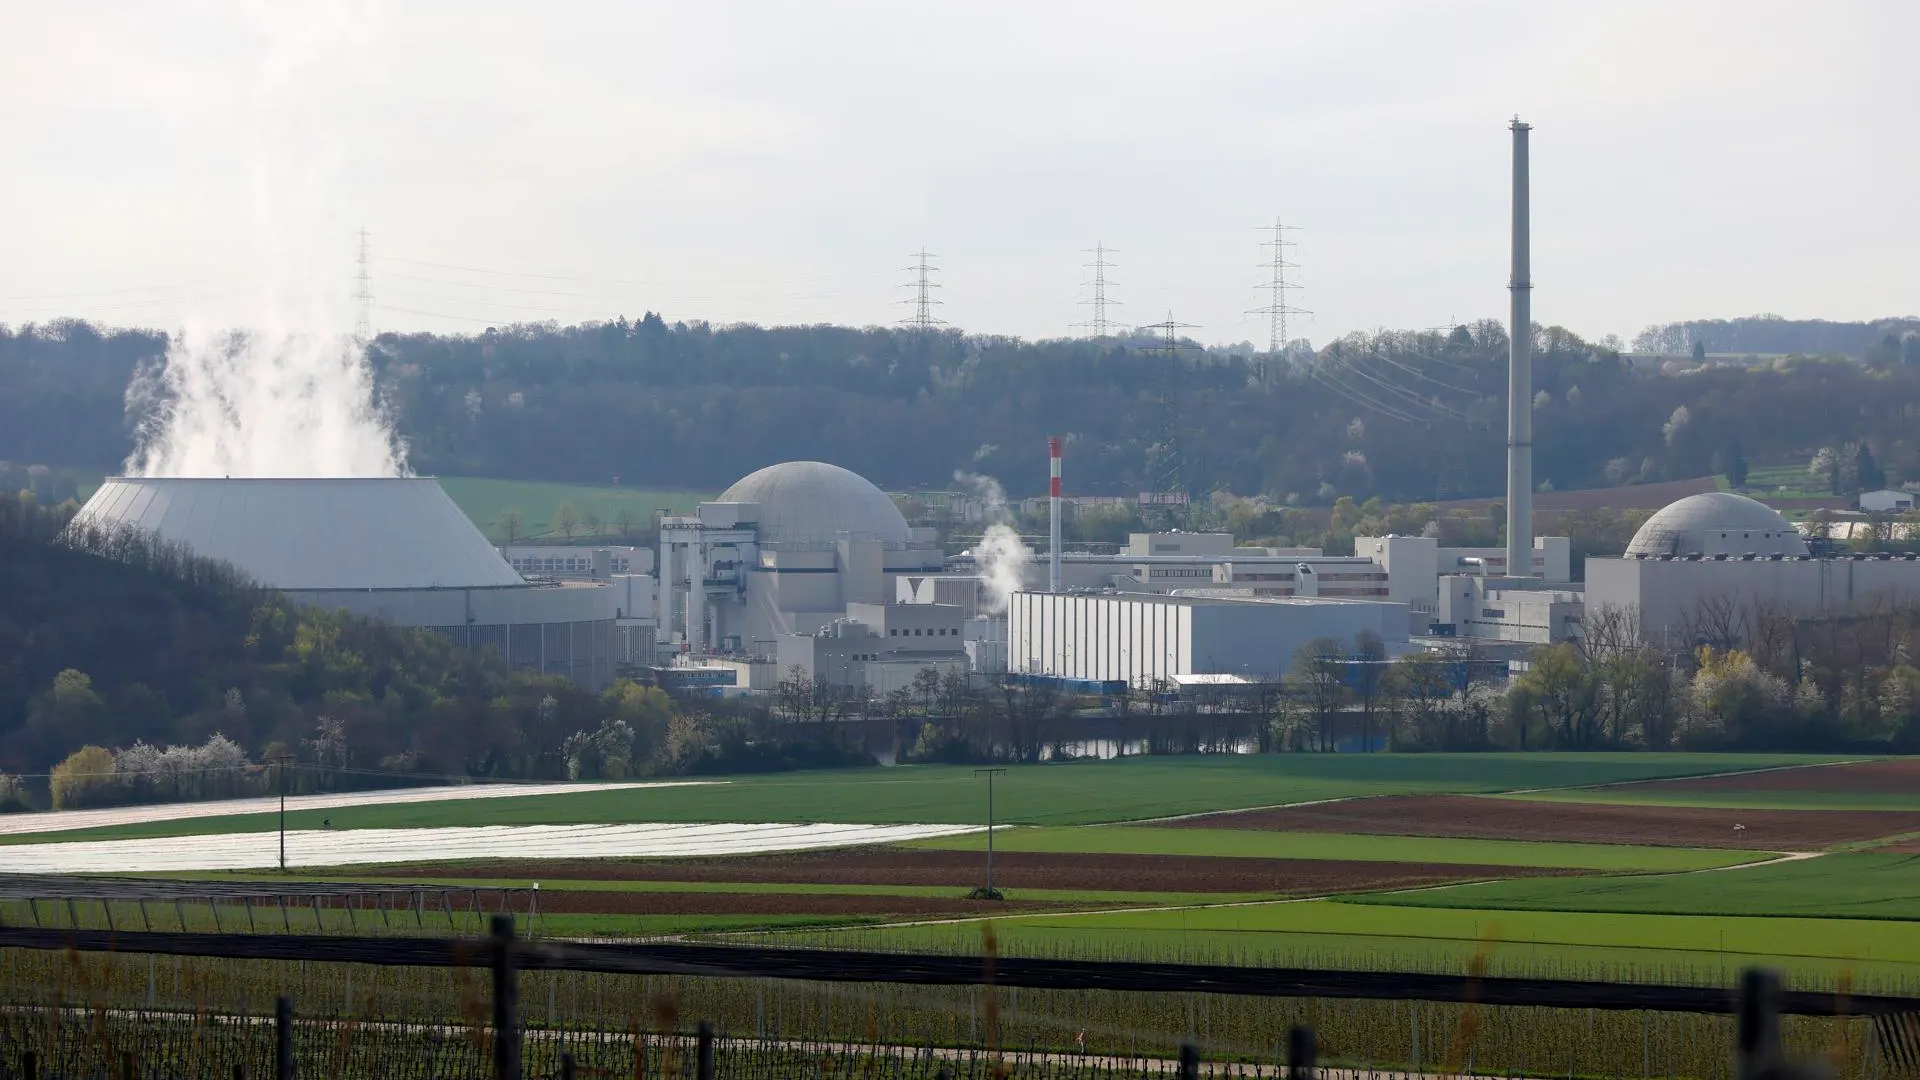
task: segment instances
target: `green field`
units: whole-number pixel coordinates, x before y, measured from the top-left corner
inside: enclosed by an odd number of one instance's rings
[[[1480,793],[1579,786],[1636,779],[1684,776],[1830,760],[1781,754],[1288,754],[1134,758],[1011,767],[996,783],[996,815],[1002,823],[1059,825],[1110,822],[1372,795],[1403,793]],[[595,791],[515,798],[356,807],[290,812],[288,828],[319,828],[327,818],[336,829],[643,822],[712,822],[979,823],[985,818],[986,786],[970,767],[906,766],[739,777],[714,785]],[[5,838],[14,843],[261,831],[277,828],[278,816],[271,813],[157,822]]]
[[[1553,977],[1726,982],[1750,964],[1767,964],[1806,984],[1826,984],[1847,973],[1864,987],[1920,989],[1920,925],[1859,920],[1709,917],[1605,913],[1462,910],[1312,900],[1188,909],[1006,917],[991,923],[998,950],[1009,955],[1098,957],[1171,962],[1220,962],[1269,966],[1458,971],[1484,951],[1491,973]],[[972,953],[982,948],[984,922],[845,930],[781,939],[853,947]]]
[[[1768,857],[1758,852],[1596,844],[1214,829],[1123,827],[1013,829],[995,835],[996,851],[1015,852],[1178,855],[1456,864],[1510,867],[1604,870],[1683,871],[1729,866]],[[917,841],[903,846],[984,851],[984,834]]]
[[[1833,492],[1821,486],[1821,481],[1810,473],[1806,462],[1795,464],[1750,467],[1742,493],[1758,499],[1775,498],[1833,498]],[[1721,482],[1724,490],[1724,477]]]
[[[1403,894],[1353,898],[1354,902],[1412,907],[1742,916],[1798,916],[1920,921],[1920,855],[1862,853],[1832,855],[1706,874],[1514,880]]]
[[[584,524],[590,515],[598,517],[608,538],[618,535],[618,524],[623,511],[635,525],[650,527],[656,511],[663,508],[679,513],[692,511],[700,501],[714,498],[710,492],[459,477],[440,477],[439,484],[471,520],[498,543],[506,540],[499,521],[504,510],[517,509],[523,516],[519,538],[563,539],[555,524],[559,505],[570,502],[580,514],[584,526],[576,532],[576,540],[589,534]]]

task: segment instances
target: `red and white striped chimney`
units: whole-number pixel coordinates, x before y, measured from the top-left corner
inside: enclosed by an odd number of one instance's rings
[[[1062,454],[1063,438],[1051,435],[1047,440],[1050,460],[1050,538],[1049,591],[1055,593],[1061,592],[1062,512]]]

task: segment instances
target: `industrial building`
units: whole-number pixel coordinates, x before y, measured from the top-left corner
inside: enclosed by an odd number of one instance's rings
[[[1813,556],[1805,540],[1781,514],[1760,502],[1730,493],[1709,493],[1683,499],[1659,511],[1644,524],[1620,558],[1591,558],[1586,561],[1586,605],[1589,615],[1605,610],[1631,615],[1647,641],[1671,643],[1693,639],[1709,606],[1723,609],[1743,624],[1746,614],[1764,609],[1802,617],[1847,613],[1879,604],[1920,602],[1920,560],[1908,554]]]
[[[616,664],[628,660],[622,622],[652,601],[650,580],[614,574],[598,580],[531,583],[514,570],[432,478],[284,479],[153,478],[108,478],[74,517],[72,530],[135,531],[226,563],[298,603],[343,610],[398,625],[432,629],[467,645],[495,647],[516,668],[566,676],[595,689],[612,681]]]
[[[1363,635],[1377,639],[1390,657],[1408,650],[1406,607],[1391,602],[1298,598],[1259,598],[1212,591],[1198,594],[1141,595],[1020,592],[1013,595],[1008,616],[1008,661],[1011,672],[1077,681],[1118,682],[1138,686],[1183,676],[1217,674],[1276,679],[1289,673],[1300,647],[1322,638],[1339,643],[1343,656],[1355,650]]]
[[[650,575],[654,568],[654,552],[648,548],[619,545],[580,546],[574,545],[514,543],[500,548],[501,554],[512,568],[526,577],[550,577],[564,579],[593,579],[625,574]]]
[[[848,615],[848,604],[887,604],[900,577],[940,571],[943,561],[933,529],[911,529],[893,500],[857,473],[821,462],[790,462],[766,467],[738,481],[714,501],[701,504],[692,515],[664,517],[660,526],[659,612],[666,639],[678,642],[686,652],[775,656],[782,635],[811,634]]]
[[[1111,554],[1065,551],[1059,560],[1062,590],[1161,594],[1198,589],[1231,589],[1252,597],[1291,597],[1384,600],[1405,606],[1410,634],[1424,634],[1438,620],[1442,581],[1447,576],[1505,578],[1505,551],[1501,548],[1446,547],[1430,536],[1356,537],[1354,556],[1328,556],[1317,548],[1239,547],[1227,533],[1170,532],[1133,534],[1122,552]],[[1533,542],[1532,577],[1561,584],[1571,579],[1571,547],[1567,537],[1540,537]],[[1036,553],[1023,570],[1023,583],[1031,592],[1047,589],[1049,559]],[[969,552],[948,561],[949,571],[963,574],[978,573],[977,560]]]

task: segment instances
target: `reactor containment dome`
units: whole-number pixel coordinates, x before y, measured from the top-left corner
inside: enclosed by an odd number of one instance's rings
[[[1717,555],[1800,556],[1808,554],[1806,543],[1795,527],[1777,511],[1753,499],[1727,492],[1708,492],[1683,498],[1657,511],[1639,529],[1625,550],[1628,558],[1655,558],[1663,556]]]
[[[913,538],[909,525],[891,498],[868,480],[847,469],[821,462],[798,460],[762,468],[735,482],[716,502],[759,504],[759,542],[763,547],[825,545],[841,540],[875,540],[892,545],[904,545]]]

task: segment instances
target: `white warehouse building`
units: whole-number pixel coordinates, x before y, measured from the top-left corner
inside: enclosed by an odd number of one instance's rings
[[[1406,606],[1392,602],[1306,598],[1259,598],[1218,594],[1092,594],[1019,592],[1012,596],[1009,611],[1007,651],[1009,670],[1016,673],[1088,681],[1118,681],[1133,685],[1195,674],[1229,674],[1268,679],[1290,673],[1297,650],[1316,639],[1332,639],[1351,651],[1363,634],[1377,636],[1389,657],[1404,654],[1408,647]]]
[[[179,544],[199,556],[222,561],[298,603],[343,610],[398,625],[433,629],[467,645],[496,647],[515,668],[562,675],[595,689],[610,683],[625,640],[618,626],[642,609],[651,616],[651,580],[618,575],[595,581],[529,583],[498,553],[433,478],[232,479],[115,477],[107,479],[76,515],[70,529],[110,534],[125,530]]]

